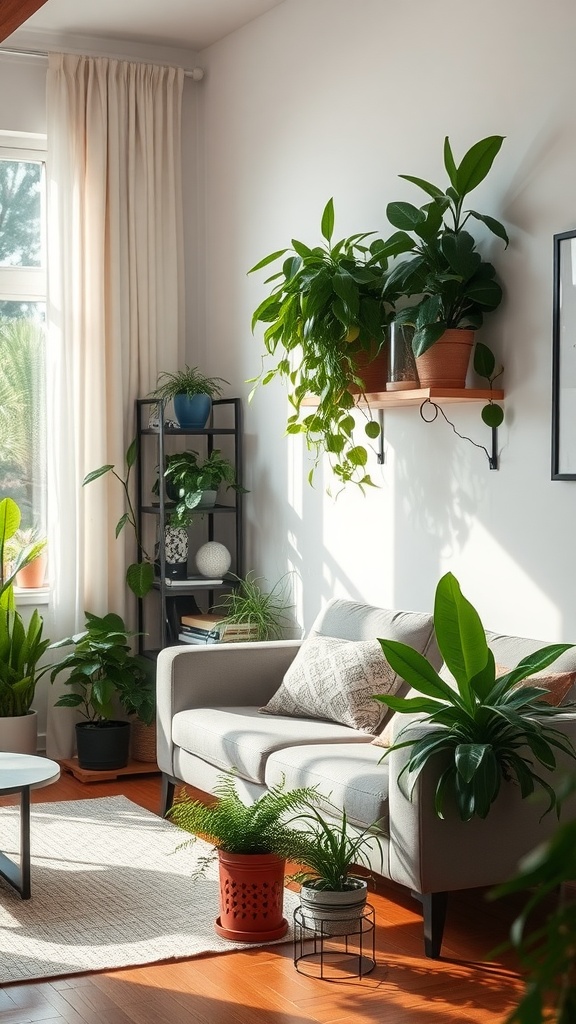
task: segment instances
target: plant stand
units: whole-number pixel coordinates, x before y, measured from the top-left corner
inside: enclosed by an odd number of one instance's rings
[[[70,773],[79,781],[86,783],[113,781],[122,776],[127,776],[143,774],[160,774],[160,770],[155,763],[130,760],[124,768],[105,770],[92,770],[81,768],[77,758],[61,759],[59,763],[62,769]]]
[[[373,906],[367,903],[356,921],[354,930],[350,930],[350,919],[342,920],[342,934],[326,934],[323,920],[318,923],[318,930],[306,927],[303,921],[301,906],[296,907],[293,914],[294,924],[293,953],[294,964],[298,972],[321,980],[336,981],[352,977],[361,978],[372,971],[376,965],[375,952],[375,915]],[[334,919],[330,918],[330,929],[335,927]]]

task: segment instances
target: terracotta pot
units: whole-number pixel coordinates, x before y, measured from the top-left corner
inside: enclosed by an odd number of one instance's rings
[[[474,341],[475,332],[471,330],[449,329],[424,354],[416,358],[416,365],[421,388],[436,387],[463,389],[466,385],[466,378]]]
[[[215,931],[222,937],[236,941],[253,942],[263,942],[278,939],[286,934],[288,923],[283,916],[283,901],[285,860],[271,854],[233,854],[219,850],[220,914],[215,923]]]
[[[385,391],[387,378],[387,350],[385,345],[376,355],[365,350],[359,350],[355,357],[357,373],[364,383],[364,393],[368,395]],[[353,384],[349,389],[352,394],[359,394],[362,390]]]
[[[33,561],[19,570],[16,576],[15,582],[17,586],[24,589],[39,588],[44,587],[47,564],[47,555],[44,551]]]

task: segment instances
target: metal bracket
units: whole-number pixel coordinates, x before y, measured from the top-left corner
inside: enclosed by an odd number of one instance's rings
[[[382,465],[385,463],[384,442],[384,413],[383,409],[378,409],[378,421],[380,426],[379,447],[377,454],[377,458],[378,464]]]

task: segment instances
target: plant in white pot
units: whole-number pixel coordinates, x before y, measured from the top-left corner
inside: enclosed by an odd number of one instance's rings
[[[311,804],[308,809],[294,819],[295,827],[285,847],[286,857],[300,864],[300,868],[290,877],[301,884],[300,896],[302,924],[307,928],[326,935],[343,934],[356,931],[366,905],[370,875],[369,851],[379,850],[382,858],[381,840],[377,832],[377,823],[361,828],[352,827],[345,812],[333,807],[334,817],[327,817]],[[357,867],[365,867],[368,871],[358,875]]]
[[[62,695],[54,706],[76,708],[85,720],[76,724],[76,734],[79,766],[89,770],[110,770],[125,767],[128,762],[130,741],[130,722],[118,719],[115,703],[115,697],[130,714],[134,711],[133,691],[135,686],[145,687],[147,683],[146,666],[142,657],[132,655],[128,641],[135,635],[127,630],[121,617],[113,613],[100,617],[86,611],[86,630],[51,645],[51,650],[73,645],[74,649],[52,667],[50,676],[52,683],[61,672],[69,673],[64,681],[71,691]]]

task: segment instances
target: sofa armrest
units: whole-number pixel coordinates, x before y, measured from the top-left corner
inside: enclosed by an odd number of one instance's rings
[[[157,761],[161,771],[173,775],[172,742],[172,719],[176,713],[190,708],[228,706],[255,706],[265,704],[280,686],[285,673],[301,646],[302,640],[233,643],[166,648],[159,653],[157,664],[156,686],[157,702]]]
[[[420,893],[449,891],[497,884],[515,875],[520,858],[552,835],[559,823],[554,810],[542,817],[548,799],[538,789],[531,798],[522,799],[517,785],[504,783],[485,820],[460,821],[455,808],[446,804],[444,820],[437,817],[434,808],[434,793],[437,779],[443,767],[440,757],[428,764],[417,781],[411,800],[403,794],[398,784],[399,775],[410,756],[409,748],[391,751],[386,759],[389,763],[390,839],[389,867],[391,879]],[[552,773],[539,766],[537,772],[556,789],[562,777],[576,770],[576,761],[556,750],[557,768]],[[565,734],[576,747],[576,713],[564,713],[547,722]],[[561,821],[576,816],[576,797],[572,797],[563,804]],[[434,727],[414,719],[409,735],[424,736]],[[531,756],[528,750],[519,752]]]

